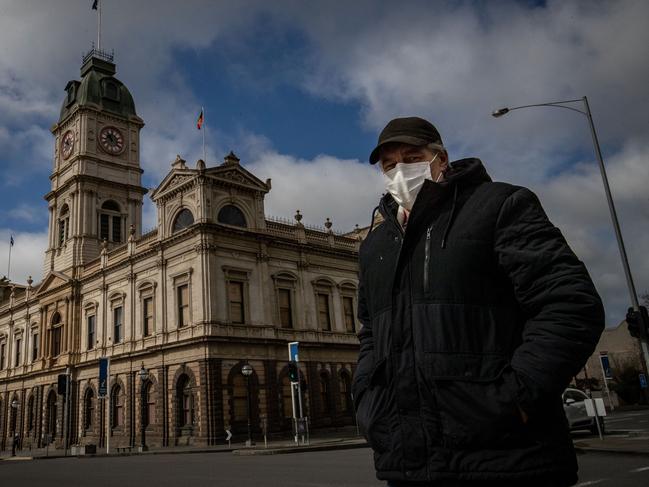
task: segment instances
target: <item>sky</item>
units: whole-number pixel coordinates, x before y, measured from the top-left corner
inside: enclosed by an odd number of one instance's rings
[[[587,267],[606,306],[608,327],[621,322],[630,300],[586,117],[571,110],[538,107],[518,110],[498,119],[490,115],[493,109],[588,97],[639,295],[649,291],[649,198],[649,65],[647,61],[649,3],[643,0],[477,1],[326,1],[102,0],[102,47],[114,51],[118,78],[127,85],[146,124],[141,133],[143,186],[156,188],[178,153],[192,166],[202,155],[202,136],[195,124],[201,106],[205,106],[207,166],[216,166],[231,149],[239,156],[243,165],[261,179],[272,178],[272,188],[265,201],[266,215],[290,219],[299,208],[307,224],[320,226],[330,217],[337,232],[369,225],[370,214],[384,190],[382,176],[367,160],[380,131],[392,117],[417,115],[428,119],[438,127],[451,160],[479,156],[493,179],[528,187],[539,195],[546,212]],[[14,236],[10,277],[17,282],[42,279],[43,254],[46,248],[48,179],[53,163],[53,138],[49,129],[57,120],[67,81],[78,78],[82,57],[97,39],[97,16],[89,0],[0,0],[0,275],[6,273],[10,234]],[[148,199],[144,207],[145,230],[155,225],[155,209]]]

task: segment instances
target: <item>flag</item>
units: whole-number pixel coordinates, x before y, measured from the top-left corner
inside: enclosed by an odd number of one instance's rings
[[[13,235],[11,235],[10,240],[10,246],[14,246],[14,240]]]
[[[92,5],[92,9],[97,10],[98,6],[98,1],[100,0],[94,0]]]
[[[201,111],[197,121],[197,128],[200,130],[203,124],[204,120],[204,116],[203,109],[201,109]]]

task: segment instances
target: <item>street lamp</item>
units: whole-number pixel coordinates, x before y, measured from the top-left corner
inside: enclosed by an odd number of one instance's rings
[[[139,374],[141,381],[141,441],[140,452],[148,451],[147,450],[145,434],[146,426],[145,420],[146,416],[146,391],[147,381],[149,374],[148,370],[145,368],[143,362],[140,368]]]
[[[620,228],[609,185],[598,140],[587,98],[585,96],[579,99],[561,101],[545,103],[501,108],[492,112],[492,116],[496,117],[500,117],[514,110],[531,107],[555,107],[567,109],[580,113],[586,117],[589,124],[594,147],[600,170],[613,225],[629,291],[634,310],[638,313],[640,312],[639,304]],[[644,361],[645,375],[649,369],[649,351],[646,340],[641,337],[638,339],[640,343]],[[577,109],[566,105],[567,104],[583,102],[584,110]]]
[[[247,426],[248,438],[246,442],[246,447],[251,447],[252,445],[251,417],[251,400],[250,381],[250,377],[253,372],[253,368],[248,364],[244,364],[241,370],[242,373],[246,379],[247,399]]]
[[[17,408],[19,407],[19,403],[15,398],[10,405],[12,409],[11,425],[12,427],[12,452],[11,456],[14,457],[16,456],[16,432],[15,434],[16,422]]]

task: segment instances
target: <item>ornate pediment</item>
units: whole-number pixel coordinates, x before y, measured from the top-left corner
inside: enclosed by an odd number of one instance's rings
[[[231,185],[241,187],[250,190],[266,193],[270,190],[270,179],[265,183],[244,168],[238,164],[225,164],[207,170],[206,175],[217,182],[222,185]]]
[[[179,188],[197,177],[196,171],[189,169],[173,169],[163,180],[157,188],[152,192],[151,197],[154,201],[162,195]]]
[[[51,271],[44,279],[40,285],[36,294],[39,295],[43,294],[50,290],[55,289],[68,284],[73,280],[70,277],[63,273],[56,271]]]

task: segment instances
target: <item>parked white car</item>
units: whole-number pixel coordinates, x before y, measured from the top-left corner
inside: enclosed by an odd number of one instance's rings
[[[582,391],[577,389],[569,388],[564,391],[563,396],[564,409],[571,431],[585,429],[589,430],[594,434],[598,434],[597,426],[595,421],[595,417],[588,416],[586,410],[585,401],[589,397]],[[599,415],[600,428],[604,434],[604,418]]]

